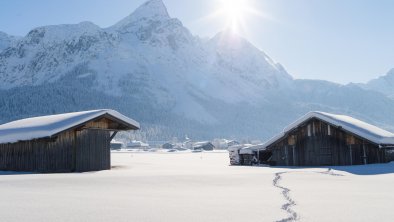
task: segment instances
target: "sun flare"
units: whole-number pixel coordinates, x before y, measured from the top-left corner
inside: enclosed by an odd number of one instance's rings
[[[262,3],[256,0],[213,0],[210,4],[212,8],[212,12],[201,18],[197,21],[202,22],[211,25],[215,25],[224,30],[232,31],[234,33],[244,35],[251,32],[250,27],[253,27],[256,23],[258,21],[262,22],[264,20],[273,20],[262,8]]]
[[[222,3],[221,9],[220,9],[223,15],[224,15],[227,22],[227,26],[231,28],[234,32],[235,31],[239,28],[238,27],[244,18],[245,10],[246,6],[245,1],[239,0],[223,0]]]
[[[232,31],[237,32],[244,22],[246,18],[252,11],[251,7],[248,0],[222,0],[220,5],[218,14],[222,15],[226,21],[226,28],[230,28]]]

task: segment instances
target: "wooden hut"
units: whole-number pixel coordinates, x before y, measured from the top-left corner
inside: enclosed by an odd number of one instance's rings
[[[0,170],[11,171],[50,172],[78,172],[102,170],[110,169],[111,165],[110,158],[110,143],[118,131],[135,130],[139,129],[139,123],[113,110],[93,110],[87,111],[37,117],[19,120],[1,125],[0,126]]]
[[[394,134],[372,125],[351,117],[342,115],[337,115],[321,112],[310,112],[284,129],[284,131],[264,144],[264,148],[260,150],[260,162],[267,162],[274,165],[289,166],[313,166],[336,165],[354,165],[378,163],[385,163],[393,160],[394,142]]]

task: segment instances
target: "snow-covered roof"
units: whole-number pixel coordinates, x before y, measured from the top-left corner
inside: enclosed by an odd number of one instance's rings
[[[210,142],[208,141],[204,141],[200,142],[197,142],[193,144],[193,147],[197,148],[195,147],[202,147],[210,144],[214,145]]]
[[[149,147],[149,144],[145,143],[141,141],[134,141],[136,140],[129,142],[127,145],[127,147]]]
[[[140,126],[138,122],[125,116],[114,110],[102,109],[104,110],[95,110],[69,113],[54,115],[36,117],[19,120],[0,125],[0,143],[14,143],[14,142],[51,137],[59,133],[85,123],[101,116],[107,115],[127,126],[130,129],[139,129]]]
[[[279,134],[264,143],[264,147],[268,147],[279,139],[283,137],[290,131],[297,127],[301,124],[310,119],[315,118],[319,119],[328,123],[336,127],[340,127],[345,130],[368,140],[376,144],[381,145],[394,145],[394,134],[390,132],[373,125],[367,123],[349,116],[343,115],[339,115],[317,111],[313,111],[308,113],[288,126]]]
[[[234,145],[227,148],[228,151],[237,151],[243,148],[245,148],[245,145],[243,144],[236,144],[238,145]]]
[[[239,153],[242,154],[252,154],[256,151],[261,150],[263,150],[267,147],[263,144],[259,144],[257,145],[250,145],[242,148]]]
[[[252,154],[256,151],[260,150],[264,150],[266,148],[264,144],[259,144],[255,145],[251,144],[241,144],[239,145],[235,145],[228,148],[229,151],[239,151],[239,154]]]

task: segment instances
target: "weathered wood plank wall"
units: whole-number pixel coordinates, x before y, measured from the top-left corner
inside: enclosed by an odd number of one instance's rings
[[[85,129],[80,131],[67,131],[60,134],[55,139],[47,140],[42,139],[8,144],[0,144],[0,170],[11,171],[55,172],[68,172],[75,171],[79,172],[110,169],[110,131]]]
[[[37,140],[27,141],[10,144],[0,144],[0,170],[25,171],[50,172],[67,172],[71,170],[72,156],[72,152],[70,152],[72,145],[72,138],[70,132],[66,132],[58,136],[57,140]]]

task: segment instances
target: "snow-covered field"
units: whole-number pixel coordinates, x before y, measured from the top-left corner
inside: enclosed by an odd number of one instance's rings
[[[324,168],[281,168],[229,166],[228,153],[112,153],[113,170],[109,171],[69,174],[20,174],[0,173],[0,221],[134,221],[138,222],[151,221],[191,222],[196,221],[289,221],[293,219],[302,221],[393,221],[394,213],[392,209],[394,198],[394,164],[347,167],[337,167],[331,170]]]

